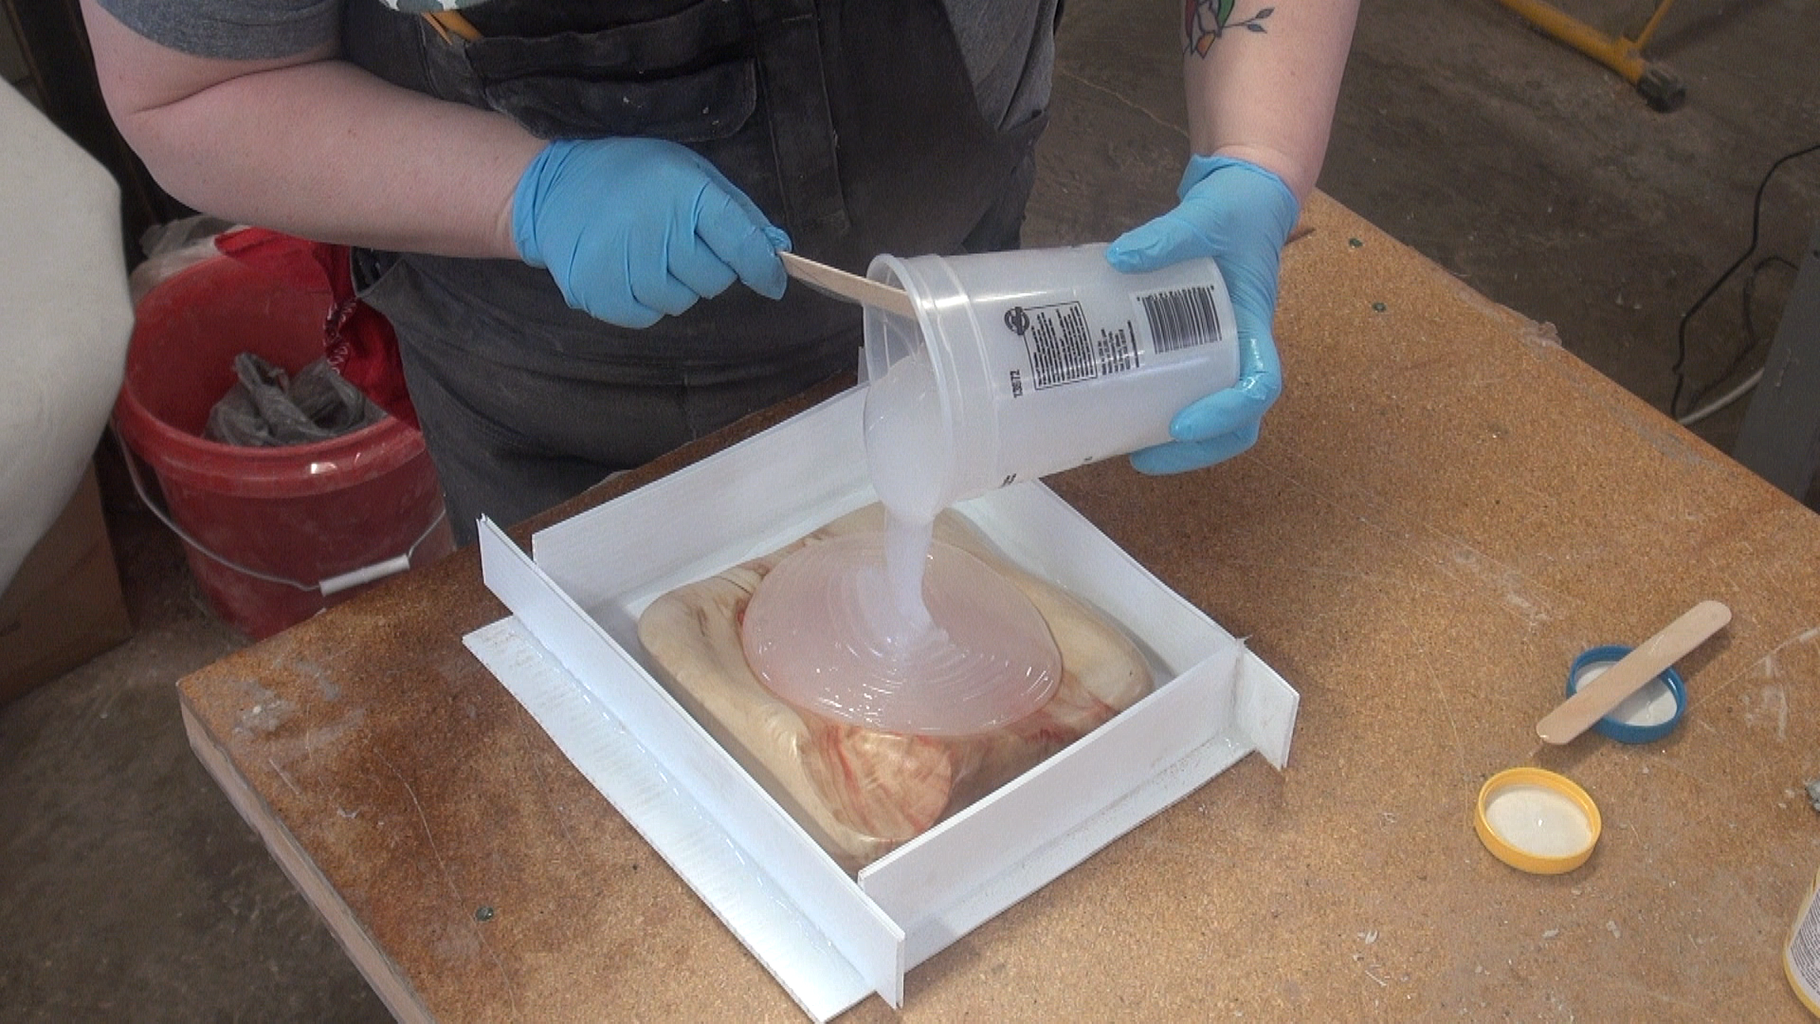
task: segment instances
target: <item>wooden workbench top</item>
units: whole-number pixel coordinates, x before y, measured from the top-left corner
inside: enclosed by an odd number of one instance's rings
[[[1278,327],[1288,386],[1255,451],[1206,473],[1146,479],[1118,459],[1050,479],[1054,488],[1167,583],[1241,637],[1303,695],[1290,766],[1280,774],[1254,755],[910,973],[903,1017],[914,1020],[1264,1019],[1806,1020],[1780,970],[1780,946],[1820,862],[1820,819],[1802,789],[1820,770],[1820,519],[1566,353],[1549,329],[1495,306],[1333,202],[1317,196],[1306,218],[1315,230],[1286,253]],[[800,1010],[461,645],[462,634],[501,617],[471,549],[219,662],[179,684],[196,750],[400,1017],[450,1021],[799,1020]],[[1638,642],[1700,599],[1730,605],[1732,625],[1680,664],[1691,698],[1685,722],[1663,742],[1630,748],[1590,733],[1566,748],[1538,749],[1534,723],[1559,700],[1570,660],[1590,645]],[[1472,830],[1472,802],[1489,774],[1527,763],[1569,774],[1600,804],[1605,834],[1589,863],[1567,876],[1525,876],[1489,856]],[[619,494],[779,418],[780,410],[600,488],[558,514]],[[847,1015],[862,1022],[894,1016],[876,996]]]

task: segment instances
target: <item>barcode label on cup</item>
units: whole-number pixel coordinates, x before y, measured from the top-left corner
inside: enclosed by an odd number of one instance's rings
[[[1129,319],[1114,326],[1094,323],[1079,301],[1036,306],[1013,306],[1004,313],[1005,327],[1023,340],[1029,359],[1031,385],[1036,391],[1127,372],[1140,366],[1146,354],[1135,322]],[[1213,287],[1199,286],[1136,295],[1132,297],[1150,332],[1149,356],[1162,355],[1220,341],[1226,336]],[[1012,381],[1013,393],[1021,395],[1024,383],[1020,375]]]
[[[1202,286],[1136,296],[1143,309],[1151,332],[1155,353],[1165,353],[1219,341],[1223,337],[1224,327],[1219,317],[1213,287]]]

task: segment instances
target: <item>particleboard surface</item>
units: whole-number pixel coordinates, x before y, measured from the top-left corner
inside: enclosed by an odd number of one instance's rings
[[[1820,863],[1820,818],[1800,790],[1820,769],[1820,520],[1566,353],[1549,330],[1490,303],[1330,200],[1317,196],[1306,218],[1316,231],[1286,253],[1278,327],[1288,386],[1255,451],[1208,473],[1145,479],[1117,460],[1050,479],[1052,486],[1166,582],[1240,637],[1302,692],[1294,755],[1286,773],[1247,760],[910,973],[903,1017],[912,1020],[1265,1019],[1807,1020],[1780,973],[1779,946]],[[798,1020],[801,1012],[460,644],[463,634],[502,616],[469,550],[221,661],[179,684],[195,748],[401,1018],[454,1021],[687,1019]],[[1635,643],[1704,597],[1731,605],[1733,624],[1680,665],[1691,695],[1686,721],[1663,743],[1632,749],[1590,733],[1566,748],[1540,750],[1533,725],[1560,697],[1572,656],[1597,643]],[[1516,764],[1540,764],[1574,777],[1601,805],[1605,835],[1586,867],[1553,879],[1522,875],[1491,858],[1472,833],[1471,805],[1485,777]],[[602,487],[535,526],[623,492],[781,418],[782,408]],[[895,1019],[875,997],[846,1019]]]

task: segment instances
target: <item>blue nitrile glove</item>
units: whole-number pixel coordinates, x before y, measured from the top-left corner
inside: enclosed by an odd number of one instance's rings
[[[1169,428],[1173,441],[1134,452],[1129,459],[1137,470],[1155,475],[1201,468],[1238,455],[1256,444],[1261,418],[1282,392],[1282,369],[1272,333],[1277,294],[1280,253],[1298,217],[1298,202],[1279,176],[1252,163],[1224,157],[1195,156],[1190,160],[1177,192],[1181,200],[1175,209],[1117,238],[1106,250],[1107,259],[1119,271],[1150,271],[1190,257],[1212,256],[1220,267],[1232,298],[1240,357],[1239,377],[1231,387],[1191,403],[1174,417]]]
[[[664,315],[679,315],[701,298],[716,296],[738,279],[767,298],[780,298],[787,280],[776,250],[790,246],[787,234],[771,224],[757,206],[704,158],[682,145],[649,138],[612,138],[598,140],[550,142],[527,167],[514,191],[513,228],[515,245],[526,264],[548,269],[570,306],[612,323],[631,328],[649,327]]]

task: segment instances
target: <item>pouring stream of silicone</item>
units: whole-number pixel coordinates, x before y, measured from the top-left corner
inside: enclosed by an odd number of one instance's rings
[[[890,732],[953,736],[975,734],[1023,717],[1049,699],[1060,676],[1060,658],[1045,621],[1029,599],[992,567],[958,547],[935,541],[930,551],[914,618],[904,615],[885,577],[884,537],[872,531],[819,540],[786,557],[763,579],[746,608],[741,639],[750,665],[771,691],[790,704],[827,717]]]
[[[1708,639],[1731,620],[1731,610],[1721,602],[1702,601],[1588,683],[1538,722],[1537,733],[1547,743],[1559,745],[1570,742],[1619,705],[1623,700]]]
[[[868,386],[864,440],[874,488],[888,512],[885,535],[857,535],[816,542],[784,558],[757,587],[745,612],[740,637],[748,662],[762,682],[786,702],[828,717],[890,732],[950,735],[981,733],[1024,717],[1046,704],[1059,684],[1062,670],[1059,650],[1042,616],[1024,593],[983,562],[958,548],[932,541],[934,521],[946,503],[947,456],[936,440],[947,430],[927,352],[919,349]]]

